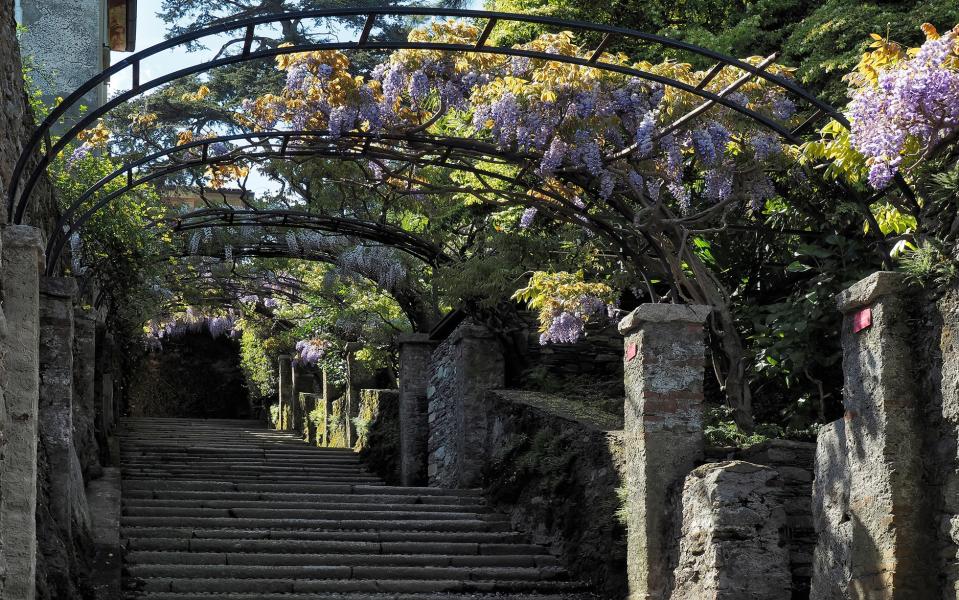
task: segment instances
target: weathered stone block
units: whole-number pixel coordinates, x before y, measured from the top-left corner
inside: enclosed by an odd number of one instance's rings
[[[73,302],[77,292],[76,282],[73,278],[43,277],[40,281],[40,334],[39,357],[40,378],[39,401],[40,437],[52,465],[57,465],[50,473],[50,509],[68,547],[72,547],[74,525],[82,531],[89,529],[89,517],[81,468],[73,438],[74,390],[74,309]]]
[[[85,480],[98,477],[102,471],[99,461],[99,453],[95,430],[96,414],[95,379],[96,352],[95,348],[96,330],[96,318],[93,312],[77,310],[74,320],[74,390],[73,425],[74,445]]]
[[[920,420],[912,362],[913,349],[906,301],[905,276],[895,273],[875,273],[837,296],[837,304],[845,316],[842,330],[845,420],[824,431],[817,460],[814,509],[818,517],[819,542],[813,586],[814,598],[879,598],[891,600],[934,597],[932,526],[922,485]],[[842,494],[848,488],[848,502],[838,516]],[[842,464],[844,454],[844,471],[833,468],[830,464]],[[855,317],[856,313],[868,310],[870,314]],[[838,566],[829,568],[830,560]]]
[[[788,600],[791,596],[791,579],[788,547],[781,534],[785,529],[785,513],[778,499],[779,474],[772,468],[739,461],[705,464],[693,470],[686,479],[682,494],[683,511],[679,561],[674,573],[675,582],[671,600]]]
[[[820,428],[818,436],[812,507],[818,541],[815,549],[811,600],[843,600],[848,598],[849,570],[849,558],[852,536],[852,525],[849,512],[849,487],[850,479],[845,424],[841,419]]]

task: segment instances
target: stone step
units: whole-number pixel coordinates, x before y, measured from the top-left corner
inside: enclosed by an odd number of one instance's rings
[[[267,474],[260,476],[253,475],[213,474],[178,474],[158,472],[141,474],[133,473],[122,473],[124,481],[148,480],[146,481],[162,479],[166,476],[171,478],[167,482],[185,481],[241,483],[267,483],[271,485],[276,484],[302,483],[307,484],[318,483],[349,483],[367,485],[384,485],[379,479],[373,476],[351,475],[336,476],[326,475],[314,477],[306,476],[289,476],[285,477]]]
[[[190,579],[206,579],[210,578],[231,579],[275,580],[282,579],[297,581],[336,580],[423,580],[504,581],[557,581],[566,576],[562,569],[554,567],[531,568],[515,567],[449,567],[445,566],[359,565],[313,564],[309,565],[243,564],[128,564],[125,569],[130,577],[145,580],[161,578]]]
[[[149,551],[131,551],[124,556],[127,562],[134,565],[216,565],[311,566],[315,565],[334,566],[462,567],[467,568],[487,567],[538,568],[556,568],[560,566],[555,556],[530,554],[471,555],[455,554],[381,554],[377,553],[367,554],[358,553],[346,554],[278,553],[243,552],[225,553],[217,552]]]
[[[190,577],[152,577],[139,580],[128,578],[126,588],[150,592],[191,592],[204,594],[214,592],[275,593],[389,592],[404,593],[417,593],[520,592],[545,592],[582,591],[583,587],[575,583],[545,580],[539,578],[494,580],[479,578],[479,572],[476,579],[387,579],[383,577],[392,569],[368,567],[363,570],[376,574],[370,580],[357,577],[352,579],[321,578],[303,579],[277,578],[235,578],[220,576],[214,578]],[[335,567],[327,571],[330,575],[342,569]],[[313,571],[319,575],[318,568]]]
[[[129,538],[124,545],[130,553],[151,552],[178,553],[189,552],[230,554],[235,553],[245,553],[263,556],[270,554],[336,554],[341,556],[349,554],[362,554],[476,556],[518,556],[522,555],[549,556],[543,546],[515,542],[509,543],[480,542],[474,541],[466,542],[450,541],[438,532],[430,539],[422,539],[422,531],[420,541],[361,541],[298,539],[241,539],[193,538],[186,536],[173,538],[157,537]],[[476,536],[472,536],[460,538],[475,540]],[[511,538],[506,537],[502,541],[510,542]]]
[[[449,489],[411,487],[407,488],[387,487],[383,485],[373,486],[367,484],[357,485],[346,483],[319,484],[301,483],[292,484],[286,483],[235,483],[224,481],[179,480],[157,479],[151,480],[146,479],[134,481],[124,481],[122,490],[124,494],[131,490],[195,491],[244,492],[259,492],[278,493],[285,492],[307,494],[313,493],[358,494],[370,494],[411,495],[427,494],[431,496],[480,497],[480,491],[469,489]]]
[[[398,531],[380,530],[346,531],[297,530],[260,528],[256,529],[187,527],[170,526],[166,527],[127,527],[121,528],[121,536],[125,539],[180,539],[249,541],[262,540],[285,540],[364,542],[387,543],[473,543],[478,545],[519,543],[525,541],[526,536],[517,532],[507,531],[476,531],[472,532],[440,531]]]
[[[239,457],[227,456],[198,455],[194,456],[161,457],[139,456],[121,459],[124,466],[142,466],[185,465],[204,466],[242,466],[249,465],[272,466],[294,466],[302,464],[309,466],[352,467],[365,467],[357,457],[350,456],[340,457],[317,457],[313,456],[299,457],[277,457],[247,456]]]
[[[231,476],[235,474],[246,476],[274,475],[283,477],[300,475],[305,476],[347,476],[372,477],[364,467],[351,465],[339,466],[304,466],[300,468],[296,468],[285,466],[261,465],[239,465],[235,466],[221,465],[186,465],[159,464],[150,466],[126,466],[121,469],[121,474],[140,475],[154,474],[174,476],[189,475],[218,476],[223,473],[227,473]]]
[[[287,529],[309,529],[329,531],[350,530],[424,531],[505,531],[508,527],[508,522],[504,520],[457,519],[453,520],[419,519],[322,519],[270,518],[240,517],[234,518],[166,516],[122,516],[120,520],[122,527],[162,527],[185,526],[213,528],[264,528]]]
[[[200,422],[172,419],[126,419],[120,437],[122,473],[121,534],[125,565],[125,599],[163,600],[451,600],[507,598],[511,600],[581,600],[587,590],[569,578],[559,562],[544,546],[529,544],[525,535],[510,530],[509,518],[489,511],[481,491],[391,487],[369,473],[352,450],[311,448],[296,433],[265,430],[247,421]]]
[[[571,592],[557,594],[545,593],[514,593],[502,594],[493,592],[478,595],[474,592],[460,593],[372,592],[350,593],[324,592],[314,593],[246,593],[238,592],[204,593],[200,596],[192,592],[134,592],[126,594],[126,600],[298,600],[477,600],[481,599],[520,600],[596,600],[593,596]]]
[[[480,508],[486,505],[484,499],[472,496],[428,495],[422,494],[414,495],[395,493],[394,488],[386,487],[377,487],[381,493],[371,494],[327,494],[224,491],[128,490],[123,494],[124,502],[141,501],[188,501],[192,502],[241,501],[271,501],[293,503],[308,503],[329,505],[344,504],[387,504],[459,506]]]
[[[122,506],[126,514],[134,515],[134,511],[146,511],[154,509],[201,509],[222,510],[243,509],[314,510],[340,511],[387,512],[440,514],[460,513],[473,514],[483,511],[485,507],[481,504],[453,504],[423,503],[405,504],[403,496],[387,497],[381,496],[378,502],[334,501],[300,501],[283,499],[277,500],[238,500],[234,499],[222,500],[177,499],[173,500],[125,498],[122,502]]]
[[[321,508],[282,508],[262,504],[260,507],[212,508],[181,507],[131,506],[124,507],[121,514],[125,517],[162,517],[197,518],[274,519],[311,521],[340,520],[346,521],[360,515],[364,521],[401,521],[408,520],[431,521],[467,521],[500,522],[508,520],[505,516],[491,513],[461,512],[442,512],[437,510],[409,511],[393,510],[385,507],[381,510],[369,510],[357,511],[352,509],[336,510]]]

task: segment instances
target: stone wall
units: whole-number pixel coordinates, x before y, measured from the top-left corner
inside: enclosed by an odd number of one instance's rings
[[[326,446],[331,447],[344,448],[348,447],[347,440],[347,427],[346,400],[345,396],[340,396],[329,403],[329,411],[327,415],[327,435]]]
[[[127,395],[128,409],[131,416],[222,418],[248,418],[252,416],[250,402],[239,363],[239,354],[235,341],[222,338],[213,339],[205,332],[165,340],[163,350],[144,354],[131,374],[131,385]]]
[[[488,392],[489,422],[484,445],[493,450],[484,471],[483,486],[492,506],[510,516],[513,526],[529,533],[534,542],[546,544],[562,558],[574,577],[592,582],[604,597],[620,599],[626,594],[625,566],[626,554],[624,526],[616,516],[620,505],[618,490],[622,487],[623,451],[622,420],[559,397],[532,392],[499,390]]]
[[[586,330],[586,336],[575,344],[540,344],[537,318],[535,313],[525,311],[520,314],[527,326],[524,333],[525,345],[523,358],[527,369],[526,377],[519,381],[509,381],[510,387],[529,387],[529,374],[536,374],[535,379],[541,379],[544,375],[555,379],[558,385],[568,378],[587,378],[591,384],[602,384],[604,393],[613,397],[623,397],[623,368],[622,357],[623,337],[618,331],[615,324],[588,324]]]
[[[928,371],[927,378],[942,381],[942,363],[917,361],[917,329],[911,322],[922,303],[915,300],[903,273],[878,272],[858,282],[837,297],[837,307],[843,314],[842,339],[844,383],[843,395],[844,418],[823,428],[819,436],[813,503],[819,537],[813,569],[812,599],[835,600],[845,597],[899,599],[932,598],[946,590],[944,597],[955,597],[947,571],[954,557],[937,565],[934,506],[948,506],[953,496],[936,485],[934,472],[942,468],[956,470],[954,457],[939,465],[926,450],[943,444],[939,429],[923,421],[929,417],[928,398],[918,392],[917,374]],[[926,346],[939,346],[947,337],[925,341]]]
[[[373,472],[381,477],[390,485],[400,485],[400,458],[399,391],[392,389],[362,389],[359,394],[359,414],[355,421],[357,441],[354,447]]]
[[[913,347],[916,352],[916,364],[927,366],[920,371],[920,390],[917,396],[921,401],[921,410],[923,438],[923,455],[926,459],[924,488],[929,491],[931,516],[936,532],[936,550],[934,559],[938,567],[938,587],[941,591],[941,598],[954,599],[959,592],[959,475],[957,450],[959,446],[959,285],[936,297],[926,298],[915,329]],[[843,498],[841,489],[833,497]]]
[[[774,469],[779,475],[778,484],[770,489],[784,510],[785,518],[783,542],[788,545],[793,598],[805,598],[809,594],[812,571],[813,554],[816,544],[816,536],[812,508],[812,486],[816,447],[815,443],[786,440],[771,440],[735,453],[735,458]]]
[[[428,443],[428,475],[430,485],[441,487],[473,487],[478,484],[486,458],[486,447],[482,444],[486,436],[487,410],[485,395],[488,390],[504,387],[506,370],[501,343],[488,330],[465,320],[433,353],[430,368],[430,382],[427,388],[429,436]]]
[[[450,375],[455,368],[455,347],[451,337],[439,344],[433,353],[429,367],[430,382],[427,388],[428,412],[428,479],[431,485],[446,487],[452,486],[455,480],[455,473],[452,467],[456,461],[457,446],[455,429],[456,425],[454,401],[455,389],[455,380]]]

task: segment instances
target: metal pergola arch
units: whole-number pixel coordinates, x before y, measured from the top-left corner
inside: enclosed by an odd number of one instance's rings
[[[466,138],[435,137],[421,134],[415,136],[385,135],[376,136],[360,132],[349,132],[334,140],[326,131],[279,131],[233,134],[206,138],[160,150],[119,167],[88,188],[63,211],[46,247],[46,271],[51,274],[69,238],[100,210],[116,199],[139,186],[191,168],[255,159],[284,158],[317,158],[398,160],[420,166],[429,165],[471,172],[489,178],[516,185],[522,182],[473,165],[454,162],[450,159],[502,160],[516,164],[532,158],[524,154],[499,151],[495,145]],[[99,192],[116,180],[125,180],[123,187],[107,194],[81,212],[81,208]],[[209,153],[210,146],[219,143],[231,143],[240,141],[249,142],[217,157]],[[421,150],[428,156],[418,157],[401,153],[392,142],[400,140],[410,143],[415,149]],[[419,246],[421,258],[431,263],[438,255],[436,249]],[[551,195],[548,190],[537,188],[544,195]],[[267,215],[271,211],[256,211]]]
[[[292,252],[285,244],[278,242],[259,241],[258,242],[233,246],[233,257],[295,259],[336,265],[340,264],[338,255],[330,252],[311,250],[300,252]],[[415,285],[408,283],[386,290],[398,304],[414,328],[430,327],[439,314],[433,314],[435,308],[428,305],[420,295],[424,290],[416,290]],[[238,280],[232,275],[229,279],[234,292],[240,290],[264,296],[267,292],[276,293],[293,301],[308,304],[306,300],[290,290],[280,290],[270,287],[256,288],[245,284],[248,280],[244,278]],[[226,259],[224,253],[202,248],[196,252],[179,252],[157,257],[157,260],[165,261],[172,258],[185,259],[206,259],[218,261],[221,265]],[[226,290],[229,286],[225,284],[226,278],[210,281],[200,275],[194,279],[207,281],[211,288]],[[383,285],[372,274],[356,271],[355,274],[378,286]],[[292,286],[292,281],[285,284]]]
[[[173,232],[184,232],[209,228],[250,227],[267,228],[286,228],[312,231],[341,236],[348,238],[352,237],[397,249],[432,266],[453,261],[440,248],[420,238],[392,225],[291,210],[237,210],[224,208],[198,210],[165,219]],[[291,252],[288,258],[296,258]],[[261,242],[260,247],[268,245]]]
[[[708,105],[719,104],[759,123],[792,142],[798,141],[797,133],[823,116],[829,116],[848,126],[847,122],[841,113],[789,79],[766,72],[765,67],[769,61],[756,65],[692,44],[630,29],[537,16],[459,9],[424,9],[410,6],[369,10],[341,9],[299,11],[232,20],[166,41],[132,55],[93,77],[54,108],[28,141],[14,169],[7,196],[8,220],[13,223],[21,223],[34,188],[53,158],[99,118],[121,104],[145,92],[176,79],[231,64],[313,50],[383,50],[414,49],[497,54],[580,65],[645,79],[701,97]],[[761,114],[731,100],[722,93],[708,92],[704,86],[724,67],[734,67],[746,73],[748,78],[761,78],[811,105],[816,112],[796,129],[790,130]],[[603,51],[615,36],[688,52],[717,62],[697,86],[661,75],[601,61]],[[603,35],[602,39],[589,58],[585,58],[488,45],[487,40],[499,22],[516,22],[537,24]],[[486,24],[474,44],[461,44],[378,40],[372,34],[377,18],[384,16],[435,18],[440,17],[485,20]],[[356,41],[314,42],[291,46],[252,51],[256,27],[285,21],[309,19],[345,19],[358,17],[366,22]],[[146,59],[165,50],[198,42],[205,38],[243,30],[244,45],[240,53],[192,65],[144,83],[140,81],[140,64]],[[128,67],[132,70],[132,89],[118,95],[94,111],[89,111],[53,144],[50,137],[52,127],[92,89]]]

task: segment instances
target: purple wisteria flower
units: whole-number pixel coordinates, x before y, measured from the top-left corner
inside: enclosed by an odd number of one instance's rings
[[[296,354],[293,360],[294,365],[309,366],[315,366],[325,355],[331,346],[330,343],[324,340],[301,340],[296,343]]]
[[[852,123],[850,138],[852,146],[867,158],[870,164],[869,181],[876,190],[887,187],[899,170],[903,160],[903,152],[908,141],[913,140],[923,149],[932,147],[959,129],[959,71],[946,67],[946,60],[952,52],[957,34],[950,32],[939,39],[925,42],[915,57],[895,65],[879,74],[877,85],[863,88],[856,93],[849,105],[847,113]]]
[[[530,227],[538,211],[537,207],[529,207],[524,210],[519,222],[519,228],[526,229]]]

